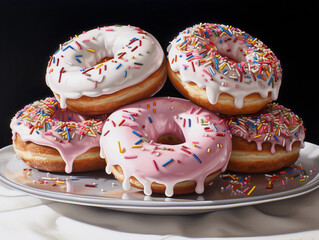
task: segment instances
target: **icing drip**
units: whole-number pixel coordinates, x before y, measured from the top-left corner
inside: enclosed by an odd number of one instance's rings
[[[51,89],[55,93],[59,94],[61,98],[61,107],[66,109],[66,102],[67,98],[76,99],[82,96],[96,97],[101,95],[113,93],[143,81],[160,67],[164,58],[164,54],[160,45],[152,35],[139,28],[131,26],[112,26],[94,29],[77,36],[60,46],[58,50],[52,56],[48,64],[46,75],[46,83]],[[97,63],[106,57],[111,58],[108,62]]]
[[[111,174],[111,165],[119,165],[122,169],[124,174],[123,189],[127,191],[130,187],[129,178],[133,176],[144,185],[144,192],[147,196],[152,194],[151,185],[154,182],[165,185],[166,189],[165,192],[166,196],[172,196],[174,193],[174,187],[176,183],[184,181],[193,180],[197,183],[195,191],[199,194],[203,193],[205,178],[213,172],[225,170],[230,156],[231,144],[230,134],[226,131],[226,127],[219,117],[207,110],[201,108],[187,100],[175,98],[161,97],[144,100],[124,107],[112,113],[105,123],[100,141],[101,149],[101,154],[106,157],[107,163],[106,172]],[[157,142],[158,139],[165,134],[171,134],[180,139],[182,143],[171,145]]]
[[[286,148],[286,151],[291,151],[293,142],[300,142],[302,147],[305,136],[305,131],[302,120],[289,109],[288,109],[283,106],[276,103],[270,103],[258,113],[249,115],[231,116],[222,116],[224,119],[228,129],[232,135],[240,137],[250,142],[252,141],[256,143],[258,151],[262,151],[262,145],[265,141],[271,143],[271,153],[275,154],[275,145],[277,144]]]
[[[227,93],[234,97],[234,105],[238,108],[242,108],[244,98],[253,93],[259,93],[262,98],[266,98],[270,91],[272,100],[277,100],[281,83],[282,73],[280,62],[274,54],[264,43],[245,32],[237,28],[230,26],[217,24],[203,23],[186,29],[179,34],[170,44],[168,48],[168,58],[171,68],[175,72],[179,72],[180,77],[182,82],[194,82],[201,88],[206,88],[207,98],[211,104],[216,104],[221,93]]]
[[[73,161],[77,157],[92,148],[99,146],[99,141],[103,123],[101,119],[91,119],[86,116],[67,110],[62,110],[56,98],[47,98],[44,100],[40,100],[26,106],[21,110],[12,118],[10,126],[12,131],[14,141],[17,133],[24,142],[30,141],[39,145],[51,147],[59,151],[61,156],[66,163],[65,172],[68,173],[72,172]]]

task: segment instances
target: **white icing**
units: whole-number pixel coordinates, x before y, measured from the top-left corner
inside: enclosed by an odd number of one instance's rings
[[[163,61],[164,55],[162,48],[155,38],[150,34],[139,28],[131,26],[113,26],[94,29],[73,38],[59,47],[58,50],[52,57],[48,65],[46,75],[46,83],[54,93],[60,94],[61,108],[66,108],[66,99],[76,99],[82,96],[96,97],[101,95],[113,93],[143,81],[160,67]],[[102,59],[106,57],[113,59],[101,64],[96,64]],[[84,74],[82,73],[93,67],[93,69]],[[142,65],[135,64],[140,62]]]
[[[267,98],[269,91],[273,100],[277,99],[281,82],[281,69],[279,61],[271,50],[259,40],[240,30],[240,29],[224,25],[204,23],[188,28],[181,32],[171,43],[167,49],[168,53],[168,59],[172,70],[179,73],[181,81],[186,83],[195,82],[199,88],[206,88],[207,98],[211,104],[216,104],[221,93],[227,93],[235,98],[234,105],[238,108],[242,108],[244,98],[253,93],[259,93],[262,98]],[[188,59],[192,54],[193,58]]]

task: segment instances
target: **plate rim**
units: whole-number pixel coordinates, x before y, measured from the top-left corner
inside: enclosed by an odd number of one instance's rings
[[[305,184],[300,187],[282,192],[273,193],[268,195],[254,196],[247,198],[242,198],[219,200],[191,200],[185,199],[185,201],[153,201],[123,199],[99,196],[81,195],[59,192],[54,192],[54,196],[52,196],[53,193],[49,190],[38,189],[33,187],[17,183],[9,179],[0,172],[0,181],[12,188],[33,196],[48,200],[65,203],[114,209],[119,210],[128,211],[133,209],[142,211],[149,210],[163,210],[163,206],[167,210],[178,210],[209,211],[254,205],[278,201],[301,196],[311,192],[319,188],[319,171],[315,177]],[[0,156],[6,151],[10,151],[10,153],[15,154],[15,153],[11,144],[0,149]],[[0,162],[3,167],[9,160],[1,158],[0,157]],[[315,144],[309,143],[312,145],[317,146]]]

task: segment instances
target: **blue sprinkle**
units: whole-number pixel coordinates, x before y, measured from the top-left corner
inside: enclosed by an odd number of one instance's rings
[[[191,119],[188,119],[188,124],[190,128],[191,126]]]
[[[275,136],[273,136],[277,142],[279,142],[278,138]]]
[[[215,74],[213,69],[210,65],[208,69],[212,77],[214,74]]]
[[[216,132],[218,132],[218,130],[214,124],[213,122],[212,124],[211,124]]]
[[[191,55],[185,59],[188,60],[193,57],[195,56]]]
[[[77,57],[76,60],[80,63],[82,63]]]
[[[69,115],[68,120],[71,120],[72,118],[72,116],[70,116]]]
[[[82,57],[84,55],[77,55],[74,57]]]
[[[148,115],[149,122],[152,123],[153,122],[151,117],[149,116]]]
[[[194,155],[193,153],[194,158],[200,163],[202,163],[202,162],[195,153]]]
[[[219,66],[217,65],[219,65],[218,58],[216,57],[214,57],[215,63],[215,67],[218,71],[219,70]]]
[[[176,42],[178,42],[182,39],[180,37]]]
[[[294,134],[297,138],[298,137],[298,133],[297,132]]]
[[[123,65],[121,63],[115,68],[118,69]]]
[[[133,144],[136,145],[137,145],[143,141],[141,138],[139,141],[138,139],[138,141]]]
[[[172,158],[163,164],[162,165],[163,167],[170,163],[175,159]]]
[[[139,137],[141,137],[143,136],[134,130],[132,132]]]
[[[127,70],[125,70],[124,72],[124,76],[126,79],[127,75]]]
[[[130,113],[129,116],[131,119],[131,120],[135,121],[135,119]]]
[[[61,50],[64,51],[68,49],[68,48],[75,49],[70,45],[69,45],[63,49]]]

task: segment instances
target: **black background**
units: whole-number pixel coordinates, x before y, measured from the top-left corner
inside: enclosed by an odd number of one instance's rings
[[[0,148],[11,143],[11,131],[9,127],[10,120],[18,110],[29,103],[52,95],[50,89],[46,86],[44,77],[47,63],[50,55],[54,53],[60,44],[68,40],[70,36],[101,26],[117,24],[129,24],[140,27],[154,35],[161,44],[165,52],[170,40],[185,28],[201,22],[223,23],[237,27],[260,39],[270,47],[281,61],[283,69],[283,81],[280,92],[278,102],[291,109],[303,118],[306,129],[306,140],[314,143],[319,144],[318,111],[319,96],[318,53],[318,5],[317,1],[204,1],[190,0],[178,1],[137,1],[132,0],[112,1],[81,1],[28,1],[0,1],[0,50],[1,110],[0,125],[1,129]],[[181,96],[168,81],[164,87],[157,95],[162,96]]]

